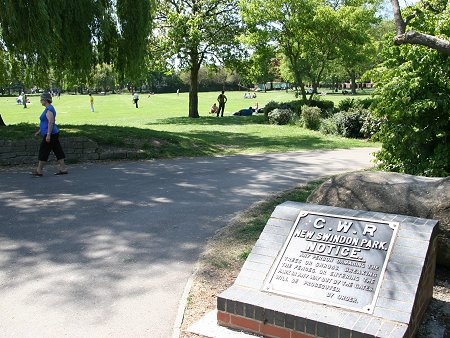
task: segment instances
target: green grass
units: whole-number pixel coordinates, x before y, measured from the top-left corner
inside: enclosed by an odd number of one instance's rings
[[[228,99],[224,118],[218,118],[208,114],[209,108],[217,99],[218,92],[199,93],[199,119],[188,118],[188,93],[172,94],[140,95],[139,108],[135,108],[130,94],[98,96],[94,96],[95,113],[90,112],[89,97],[86,95],[62,95],[60,99],[55,98],[54,105],[57,111],[57,122],[63,136],[86,136],[105,146],[113,146],[143,150],[147,157],[155,158],[185,156],[207,156],[246,153],[256,153],[345,148],[367,146],[367,141],[322,135],[318,132],[307,130],[295,125],[279,126],[266,124],[262,114],[248,117],[231,116],[234,111],[259,103],[260,108],[270,101],[288,102],[295,99],[292,92],[277,91],[277,92],[258,93],[257,99],[243,99],[243,92],[226,92]],[[20,105],[16,105],[14,97],[0,97],[0,113],[7,127],[0,129],[0,139],[25,139],[31,137],[38,126],[38,118],[43,109],[37,96],[30,96],[31,103],[26,110]],[[336,103],[344,97],[340,95],[327,95],[325,98]]]

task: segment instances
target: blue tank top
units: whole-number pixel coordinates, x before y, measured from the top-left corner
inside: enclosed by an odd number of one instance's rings
[[[46,135],[48,131],[48,119],[46,115],[47,111],[49,111],[53,114],[55,122],[52,129],[51,134],[55,134],[59,132],[59,130],[56,125],[56,112],[53,106],[52,105],[48,105],[44,110],[40,117],[40,132],[42,136]]]

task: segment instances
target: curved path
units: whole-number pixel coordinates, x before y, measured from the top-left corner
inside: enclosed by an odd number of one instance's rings
[[[284,190],[319,177],[369,167],[372,148],[346,150],[149,161],[76,165],[70,166],[70,175],[53,176],[50,165],[42,178],[30,178],[26,169],[0,171],[0,337],[171,337],[180,300],[195,263],[207,240],[216,230],[224,226],[233,215],[272,192]]]

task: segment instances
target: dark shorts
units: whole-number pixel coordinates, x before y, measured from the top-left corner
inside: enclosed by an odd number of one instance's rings
[[[47,161],[51,151],[53,151],[58,161],[59,160],[66,158],[59,140],[59,133],[56,134],[52,134],[50,139],[50,143],[46,143],[46,136],[44,136],[41,142],[39,150],[39,155],[38,157],[39,161]]]

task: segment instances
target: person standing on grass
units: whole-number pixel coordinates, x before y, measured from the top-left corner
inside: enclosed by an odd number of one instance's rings
[[[227,97],[224,95],[224,91],[222,91],[219,95],[217,99],[219,103],[219,107],[217,111],[217,116],[218,118],[220,113],[221,117],[223,117],[225,105],[227,101]]]
[[[89,93],[90,102],[91,112],[94,112],[94,99],[91,93]]]
[[[64,161],[65,155],[59,140],[59,129],[57,128],[55,120],[56,116],[56,111],[52,104],[52,96],[48,93],[43,93],[41,96],[41,103],[45,108],[40,117],[40,127],[38,131],[36,131],[35,136],[41,135],[43,137],[39,149],[38,164],[37,169],[30,174],[35,177],[39,177],[43,176],[43,168],[47,161],[51,151],[53,151],[57,159],[59,170],[55,175],[61,175],[68,174],[68,172]]]
[[[137,92],[136,91],[133,95],[133,102],[135,103],[135,107],[138,108],[138,106],[139,96]]]

